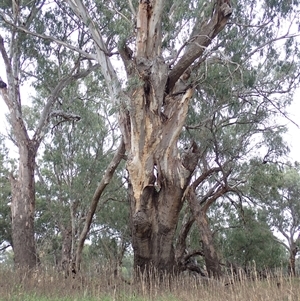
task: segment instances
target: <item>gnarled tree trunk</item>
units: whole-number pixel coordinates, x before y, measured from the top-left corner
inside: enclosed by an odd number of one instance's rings
[[[173,243],[175,231],[183,201],[183,197],[198,160],[197,146],[193,143],[184,157],[179,156],[177,147],[178,139],[186,119],[190,99],[193,95],[193,86],[189,80],[189,74],[199,65],[193,63],[202,56],[204,51],[211,43],[213,39],[225,26],[232,12],[229,1],[218,0],[212,10],[212,14],[208,20],[197,19],[189,41],[181,48],[185,51],[179,59],[175,58],[172,64],[165,62],[162,55],[162,16],[165,2],[157,0],[139,0],[138,9],[136,16],[136,52],[134,53],[125,43],[119,47],[119,52],[124,63],[129,83],[136,83],[127,87],[126,92],[121,89],[120,82],[113,67],[105,42],[97,25],[82,2],[78,0],[66,0],[79,19],[83,21],[88,28],[95,43],[96,55],[112,99],[121,101],[121,106],[119,123],[123,135],[127,158],[127,167],[130,185],[131,218],[135,268],[139,268],[143,271],[153,267],[161,271],[171,272],[176,269]]]
[[[177,140],[186,116],[189,100],[192,92],[190,89],[175,102],[181,102],[181,110],[174,111],[168,116],[164,117],[158,115],[154,103],[155,92],[159,93],[162,88],[156,87],[148,91],[141,88],[136,92],[135,109],[140,109],[139,114],[131,115],[131,128],[135,127],[131,132],[131,141],[127,145],[129,152],[127,167],[130,176],[131,192],[131,209],[133,242],[135,265],[143,271],[147,267],[154,267],[160,270],[170,272],[176,269],[175,264],[173,241],[178,220],[178,216],[183,204],[183,194],[189,182],[190,176],[196,165],[197,160],[193,160],[196,156],[196,146],[192,147],[189,155],[184,159],[178,157]]]
[[[135,87],[131,87],[129,109],[128,115],[121,117],[121,127],[128,156],[127,166],[131,188],[131,208],[132,232],[134,255],[134,265],[142,270],[153,267],[164,272],[176,272],[177,268],[175,261],[174,246],[174,236],[180,211],[183,204],[183,197],[190,180],[192,174],[196,167],[198,160],[197,146],[193,142],[184,156],[180,156],[177,146],[178,139],[186,119],[190,99],[193,95],[193,88],[188,82],[189,75],[181,77],[196,59],[200,57],[204,49],[225,25],[230,14],[231,10],[225,12],[222,0],[218,5],[211,20],[205,25],[196,24],[193,33],[195,44],[191,43],[186,49],[185,53],[171,71],[161,56],[161,16],[163,9],[163,1],[145,1],[141,0],[137,17],[137,48],[136,57],[133,61],[126,46],[121,53],[129,78],[138,79],[139,83]]]

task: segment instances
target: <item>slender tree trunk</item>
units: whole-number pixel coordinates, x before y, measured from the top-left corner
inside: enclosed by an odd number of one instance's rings
[[[202,241],[203,251],[206,267],[209,277],[218,278],[222,276],[221,266],[220,265],[220,261],[214,245],[213,236],[205,213],[201,212],[199,216],[197,216],[196,220]]]
[[[70,270],[70,266],[72,258],[71,256],[72,254],[72,228],[70,224],[69,226],[65,227],[63,227],[61,231],[62,237],[62,244],[61,259],[60,266],[61,270],[65,273],[66,276],[69,275]]]
[[[190,255],[186,253],[187,249],[187,238],[191,228],[195,221],[195,220],[190,211],[186,213],[183,219],[181,227],[177,237],[175,255],[176,261],[180,268],[183,271],[187,269],[187,265],[186,256]]]
[[[85,221],[84,226],[80,234],[77,247],[75,256],[76,270],[79,271],[81,262],[82,254],[84,243],[88,235],[92,222],[95,213],[101,196],[106,187],[110,182],[113,176],[116,169],[123,158],[124,158],[125,148],[123,139],[122,139],[118,148],[112,160],[108,166],[98,186],[95,191],[91,201],[90,205]]]
[[[35,202],[35,183],[34,179],[35,159],[36,154],[35,150],[32,150],[30,140],[28,144],[19,148],[20,152],[19,168],[18,179],[11,178],[12,196],[11,213],[12,211],[12,235],[14,255],[14,260],[16,267],[25,268],[34,268],[38,261],[34,237],[34,224]]]
[[[12,178],[11,182],[12,190],[12,236],[15,259],[16,266],[22,268],[33,268],[37,262],[37,258],[34,237],[35,192],[35,182],[34,178],[35,164],[35,160],[38,148],[46,132],[51,114],[52,107],[59,94],[67,85],[80,78],[86,77],[89,73],[98,68],[98,65],[91,66],[87,69],[78,72],[77,67],[72,69],[70,73],[61,78],[58,78],[58,82],[47,98],[37,126],[31,140],[22,115],[22,105],[20,91],[20,78],[22,61],[21,48],[22,35],[17,34],[13,29],[10,42],[7,48],[13,52],[7,52],[4,43],[4,38],[0,35],[0,53],[3,59],[5,67],[7,79],[7,84],[0,78],[0,93],[9,110],[11,126],[19,152],[19,167],[17,179]],[[18,15],[21,11],[21,7],[19,2],[14,2],[13,6],[16,14],[13,19],[18,23],[20,19]],[[32,4],[30,16],[36,16],[36,5]],[[68,120],[70,120],[70,114],[68,114]],[[27,9],[31,9],[29,5]]]
[[[296,276],[296,257],[298,249],[297,248],[294,243],[292,246],[290,250],[289,251],[289,258],[288,271],[291,276]]]
[[[213,235],[208,222],[207,217],[207,211],[210,205],[221,195],[225,192],[225,189],[220,189],[218,193],[213,196],[206,202],[204,206],[201,206],[199,201],[198,201],[194,190],[191,188],[188,193],[188,197],[189,203],[199,231],[201,237],[203,252],[205,260],[206,267],[209,277],[219,278],[222,276],[222,272],[219,257],[214,244]]]

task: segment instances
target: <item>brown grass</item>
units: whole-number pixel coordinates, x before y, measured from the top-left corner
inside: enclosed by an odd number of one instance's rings
[[[148,283],[142,280],[138,284],[132,285],[118,278],[112,277],[112,273],[107,269],[103,268],[100,272],[96,273],[87,272],[78,276],[74,280],[72,277],[66,278],[53,270],[41,270],[30,273],[22,272],[14,272],[8,269],[0,269],[0,300],[30,301],[43,301],[47,300],[56,301],[83,300],[89,301],[100,300],[106,301],[119,300],[129,300],[134,301],[149,300],[174,301],[178,300],[185,301],[241,301],[245,300],[254,301],[293,301],[300,300],[300,278],[295,278],[285,277],[281,274],[274,276],[269,275],[265,279],[261,280],[254,277],[250,280],[245,278],[239,281],[232,277],[227,277],[223,281],[205,280],[186,275],[170,279],[164,278],[160,284],[155,279]]]

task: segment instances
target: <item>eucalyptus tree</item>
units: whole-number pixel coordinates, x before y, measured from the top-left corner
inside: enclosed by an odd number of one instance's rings
[[[0,136],[0,253],[4,252],[8,248],[12,246],[11,230],[10,219],[10,210],[9,206],[11,201],[11,191],[9,183],[8,149],[4,146],[4,137]]]
[[[279,97],[285,91],[288,97],[296,85],[299,70],[295,62],[298,54],[292,32],[288,29],[279,36],[280,20],[297,18],[296,6],[288,6],[281,2],[277,5],[268,1],[263,4],[221,1],[211,4],[201,1],[189,2],[163,1],[116,2],[112,3],[98,2],[91,4],[71,0],[66,2],[89,32],[94,43],[94,56],[99,63],[112,99],[119,108],[119,124],[125,142],[131,206],[132,239],[135,265],[143,270],[153,266],[160,270],[171,271],[176,270],[173,241],[180,211],[185,197],[192,199],[192,194],[204,180],[216,182],[202,197],[206,207],[220,195],[234,189],[241,179],[234,179],[233,167],[236,159],[245,159],[242,152],[251,150],[250,133],[264,133],[260,143],[267,141],[270,148],[269,157],[273,155],[272,124],[266,115],[276,112],[283,113],[284,107],[291,99]],[[110,58],[116,51],[124,66],[127,83],[124,91]],[[196,117],[209,118],[197,120],[197,124],[185,125],[190,104]],[[184,153],[180,155],[182,133],[190,140]],[[208,262],[217,260],[210,254],[211,244],[209,239],[206,243]],[[210,135],[196,136],[201,128],[205,132],[207,128]],[[195,217],[199,216],[196,205],[190,201]],[[260,16],[255,13],[259,5],[264,10]],[[205,107],[216,108],[205,116]],[[225,130],[231,123],[236,123],[234,130]],[[199,223],[199,232],[205,227],[205,220]],[[115,21],[116,26],[106,23],[109,17]],[[275,41],[284,39],[282,49]],[[220,273],[209,267],[215,277]],[[206,232],[202,231],[202,240],[206,239]],[[243,124],[246,128],[240,133]]]
[[[97,68],[97,65],[89,65],[84,69],[80,55],[68,52],[66,48],[54,44],[50,45],[47,41],[37,39],[16,29],[19,26],[39,32],[45,31],[41,17],[44,1],[24,2],[11,2],[5,1],[0,4],[1,21],[0,52],[5,67],[0,79],[0,89],[1,95],[9,110],[9,121],[13,134],[12,138],[19,152],[19,166],[16,172],[10,176],[12,196],[11,208],[12,218],[12,238],[15,263],[17,267],[28,268],[34,267],[38,261],[34,237],[35,191],[34,173],[35,169],[35,161],[40,144],[48,130],[47,126],[51,117],[77,119],[74,115],[52,110],[53,105],[59,98],[60,94],[64,87],[88,74]],[[27,122],[24,118],[22,103],[27,100],[28,92],[22,90],[27,84],[27,89],[31,82],[36,90],[41,90],[40,99],[44,105],[39,113],[39,119],[35,127],[29,130]],[[53,34],[59,34],[61,39],[67,40],[69,35],[53,25]],[[68,21],[67,28],[71,30],[75,25]],[[49,25],[54,23],[49,14]],[[65,16],[61,15],[61,23]],[[2,20],[9,20],[8,24]],[[67,57],[72,57],[71,62]],[[3,79],[6,75],[7,82]],[[52,57],[48,58],[51,52]]]
[[[251,183],[251,196],[260,201],[266,212],[270,226],[278,233],[279,241],[289,253],[289,259],[288,270],[292,275],[296,275],[296,268],[295,264],[300,245],[300,204],[299,200],[300,184],[300,173],[298,162],[293,167],[291,164],[278,168],[271,166],[267,166],[261,170],[257,170],[254,174]]]
[[[56,120],[51,121],[52,134],[43,143],[44,152],[38,164],[39,184],[38,198],[42,207],[37,207],[37,213],[36,224],[40,221],[47,224],[45,232],[41,233],[40,240],[43,240],[48,231],[51,233],[51,228],[56,227],[61,239],[61,253],[59,266],[68,273],[72,264],[77,264],[79,270],[83,246],[89,231],[102,233],[108,228],[105,218],[96,220],[93,214],[94,222],[93,226],[89,225],[86,233],[87,220],[94,202],[98,202],[101,195],[98,216],[108,200],[124,201],[124,194],[120,175],[115,177],[112,182],[113,187],[104,193],[98,194],[102,188],[100,175],[104,174],[105,170],[115,151],[115,142],[118,138],[117,123],[109,118],[111,105],[105,101],[105,90],[100,100],[97,95],[98,89],[95,89],[95,83],[99,84],[97,76],[89,76],[84,79],[86,89],[80,90],[77,84],[67,88],[63,93],[65,102],[59,105],[61,110],[76,112],[80,115],[80,122],[73,123]],[[111,217],[109,210],[105,210],[105,217]],[[48,220],[39,216],[48,215]],[[120,226],[113,231],[121,231]],[[97,231],[98,228],[104,228],[104,231]],[[107,175],[104,180],[108,181]]]
[[[51,22],[45,22],[43,32],[33,28],[26,28],[21,23],[14,27],[17,32],[26,33],[58,47],[66,47],[85,58],[98,63],[117,115],[126,150],[132,233],[135,266],[144,271],[152,267],[169,272],[178,270],[174,247],[174,236],[183,203],[187,198],[197,221],[206,252],[207,264],[213,276],[220,276],[219,268],[213,263],[217,261],[209,236],[206,209],[221,195],[235,190],[243,181],[236,177],[235,165],[238,160],[247,160],[241,153],[251,151],[251,134],[256,133],[262,143],[267,140],[269,151],[266,161],[274,155],[273,136],[275,128],[271,118],[267,118],[270,112],[273,119],[277,113],[285,114],[284,107],[291,99],[291,94],[297,83],[299,68],[297,64],[298,56],[293,24],[298,24],[297,1],[290,5],[284,1],[238,1],[234,2],[218,0],[213,3],[205,1],[96,1],[67,0],[51,2],[44,17],[52,16]],[[58,31],[49,31],[54,27],[72,36],[75,31],[68,28],[68,23],[76,24],[76,36],[82,34],[86,43],[79,39],[63,39]],[[61,12],[67,18],[64,23],[58,21]],[[4,16],[4,20],[8,25],[13,23],[9,16]],[[99,90],[103,89],[103,83],[99,81]],[[228,127],[233,124],[237,125],[233,129]],[[52,22],[56,18],[57,28]]]
[[[286,251],[278,242],[267,222],[267,216],[261,209],[256,212],[254,208],[248,207],[241,208],[237,211],[229,206],[227,206],[228,213],[226,225],[221,226],[216,236],[217,236],[218,245],[222,251],[222,260],[238,274],[238,269],[242,269],[246,273],[253,271],[254,269],[261,274],[265,271],[271,271],[275,268],[281,268],[283,263],[287,261]]]

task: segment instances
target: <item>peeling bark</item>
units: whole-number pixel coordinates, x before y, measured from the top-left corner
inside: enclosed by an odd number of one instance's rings
[[[130,180],[130,188],[132,231],[135,266],[144,271],[151,267],[156,268],[160,271],[177,272],[179,268],[175,261],[174,236],[183,202],[183,196],[198,161],[199,156],[196,143],[192,144],[186,155],[180,157],[177,147],[178,139],[186,119],[190,100],[193,95],[193,88],[183,84],[184,89],[178,92],[179,88],[174,92],[168,94],[181,75],[192,62],[202,54],[203,49],[195,51],[195,46],[188,49],[173,71],[169,72],[168,67],[160,57],[160,46],[157,42],[160,34],[159,23],[160,14],[153,16],[154,11],[162,11],[162,1],[140,1],[137,19],[137,48],[135,64],[136,67],[127,73],[140,79],[141,85],[132,88],[130,99],[130,109],[126,118],[120,119],[123,136],[128,138],[125,143],[126,150],[128,154],[127,168]],[[213,19],[206,28],[204,35],[211,35],[208,40],[195,39],[195,43],[207,46],[223,25],[219,24],[216,16],[221,12],[215,12]],[[197,34],[204,30],[202,26]],[[220,18],[220,22],[224,22],[224,18]],[[193,52],[193,59],[189,58]],[[128,66],[128,61],[124,64]]]
[[[185,156],[180,156],[177,146],[178,140],[186,119],[190,100],[193,96],[193,87],[189,85],[187,79],[180,79],[181,75],[192,65],[194,61],[202,56],[204,50],[224,27],[232,12],[227,1],[218,0],[210,21],[197,20],[190,42],[185,48],[185,52],[171,71],[162,56],[161,22],[164,2],[156,0],[139,0],[138,11],[136,17],[136,51],[134,55],[127,45],[123,45],[119,50],[124,63],[129,82],[138,83],[128,87],[126,94],[122,91],[105,47],[104,40],[89,14],[86,8],[80,0],[66,0],[75,13],[88,27],[94,40],[97,53],[97,59],[110,91],[111,99],[116,100],[122,100],[119,118],[120,127],[123,137],[128,160],[126,165],[129,176],[132,236],[134,253],[134,267],[146,272],[149,268],[155,268],[160,271],[173,272],[177,269],[174,252],[174,236],[180,211],[183,204],[184,195],[199,158],[197,145],[192,143],[190,148]]]

